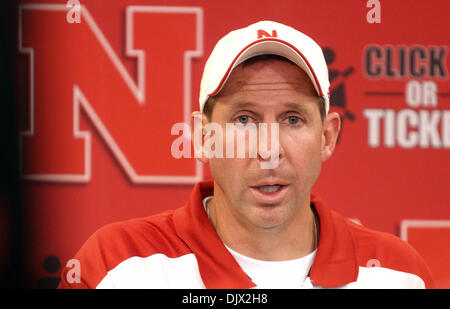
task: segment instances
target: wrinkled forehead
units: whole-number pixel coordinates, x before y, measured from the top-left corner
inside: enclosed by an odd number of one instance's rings
[[[279,91],[290,91],[288,90],[303,92],[307,95],[313,96],[317,96],[314,86],[307,74],[298,66],[289,60],[283,57],[275,55],[264,55],[251,58],[240,64],[232,71],[229,78],[222,89],[218,94],[219,97],[229,95],[238,91],[272,91],[272,93]]]

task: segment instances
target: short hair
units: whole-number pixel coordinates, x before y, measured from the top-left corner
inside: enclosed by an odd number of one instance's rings
[[[262,55],[253,57],[245,61],[239,65],[247,66],[256,62],[276,59],[292,63],[289,59],[278,55],[272,54]],[[216,97],[214,96],[208,98],[203,108],[203,114],[207,117],[208,121],[211,121],[213,111],[216,101]],[[325,118],[326,114],[325,107],[325,101],[323,97],[318,97],[317,102],[320,114],[321,120],[323,122]]]

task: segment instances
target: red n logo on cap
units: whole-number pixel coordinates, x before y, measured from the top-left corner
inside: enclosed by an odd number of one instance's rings
[[[277,32],[276,30],[272,30],[272,35],[271,35],[267,32],[264,30],[258,29],[257,34],[257,38],[260,39],[264,37],[277,37]]]

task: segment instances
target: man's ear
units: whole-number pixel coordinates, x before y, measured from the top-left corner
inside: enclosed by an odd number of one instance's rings
[[[335,112],[327,114],[323,124],[322,143],[321,155],[322,157],[322,162],[324,162],[329,158],[330,158],[335,148],[341,127],[341,119],[339,114]]]
[[[203,147],[205,140],[205,136],[203,133],[203,128],[208,122],[206,115],[199,111],[194,111],[191,116],[191,133],[194,152],[194,158],[198,159],[203,163],[208,163],[208,158],[204,154]]]

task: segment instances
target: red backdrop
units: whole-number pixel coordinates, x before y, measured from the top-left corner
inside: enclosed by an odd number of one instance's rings
[[[260,20],[274,20],[293,26],[315,39],[325,51],[330,72],[332,109],[342,114],[344,125],[338,146],[332,158],[326,162],[314,191],[323,197],[333,209],[370,227],[397,235],[410,242],[429,262],[439,287],[450,287],[450,252],[440,249],[449,247],[450,205],[449,183],[450,167],[450,99],[448,46],[450,34],[448,12],[450,5],[446,0],[412,1],[381,1],[381,23],[368,23],[366,1],[214,1],[82,0],[80,23],[68,23],[66,1],[26,1],[18,10],[18,28],[17,67],[21,92],[19,97],[21,174],[27,203],[26,222],[29,254],[27,261],[30,286],[37,287],[46,278],[57,277],[60,270],[94,231],[105,224],[130,218],[146,216],[183,205],[195,181],[209,177],[208,169],[191,159],[174,159],[169,149],[177,136],[171,135],[171,125],[187,120],[191,111],[198,110],[199,85],[203,66],[216,41],[230,31]],[[60,260],[59,270],[48,268],[44,262],[51,255]]]

